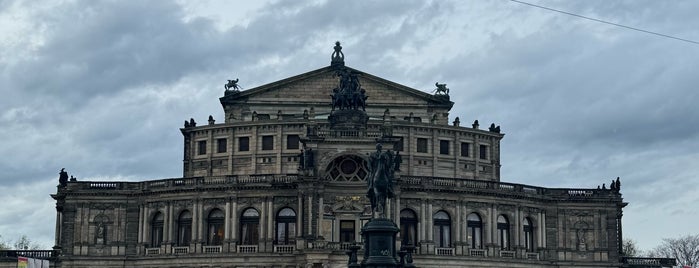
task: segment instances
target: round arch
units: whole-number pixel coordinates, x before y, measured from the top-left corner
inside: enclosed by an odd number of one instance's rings
[[[341,155],[335,158],[326,165],[325,172],[323,176],[324,179],[329,181],[348,182],[360,182],[365,181],[368,174],[368,165],[366,159],[362,158],[361,156],[349,154]]]

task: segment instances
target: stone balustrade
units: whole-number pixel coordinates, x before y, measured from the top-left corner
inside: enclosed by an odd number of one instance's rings
[[[397,184],[407,188],[416,187],[423,189],[439,189],[462,190],[467,191],[471,189],[482,193],[503,194],[518,196],[543,196],[561,199],[578,199],[603,198],[619,196],[619,193],[609,189],[582,189],[560,188],[546,188],[521,184],[469,179],[422,176],[412,176],[402,175],[397,180]],[[292,184],[298,181],[298,174],[258,174],[253,175],[210,176],[202,177],[178,178],[138,182],[69,182],[67,189],[72,190],[90,189],[115,190],[141,190],[156,191],[177,188],[217,187],[226,186],[255,185]]]

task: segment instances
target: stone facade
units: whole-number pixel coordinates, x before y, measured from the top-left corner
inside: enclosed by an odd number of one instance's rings
[[[483,130],[477,123],[461,126],[459,121],[447,122],[452,103],[447,94],[429,94],[344,66],[344,62],[334,60],[333,65],[245,91],[227,90],[220,99],[226,118],[217,124],[213,117],[201,124],[189,119],[180,130],[184,138],[183,177],[137,182],[103,182],[73,181],[59,186],[54,198],[57,202],[56,246],[61,252],[56,267],[345,267],[347,263],[346,249],[355,243],[362,245],[360,228],[371,216],[365,181],[368,156],[380,141],[386,149],[399,152],[402,162],[395,181],[396,198],[389,201],[387,216],[401,228],[398,244],[416,244],[415,263],[418,267],[620,267],[621,217],[624,203],[618,189],[557,189],[500,182],[500,141],[504,136],[495,125]],[[355,73],[368,97],[365,108],[351,112],[331,107],[331,96],[338,85],[337,70],[342,68]]]

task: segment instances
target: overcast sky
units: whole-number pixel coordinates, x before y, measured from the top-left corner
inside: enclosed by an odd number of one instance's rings
[[[334,41],[341,40],[347,66],[417,89],[431,91],[436,81],[448,84],[454,104],[450,121],[459,116],[463,126],[478,118],[482,125],[499,124],[506,135],[502,142],[502,180],[546,187],[572,187],[595,188],[620,176],[625,202],[623,231],[645,250],[657,246],[662,238],[699,233],[699,176],[698,45],[578,18],[505,0],[437,1],[240,1],[24,1],[0,0],[0,195],[0,236],[9,241],[25,234],[49,249],[54,243],[55,204],[48,194],[55,193],[61,167],[80,180],[147,180],[182,176],[182,137],[178,129],[188,117],[204,123],[209,115],[222,122],[223,112],[219,102],[226,79],[240,78],[239,84],[247,89],[329,65]],[[626,0],[545,1],[529,0],[539,5],[692,40],[699,41],[699,1]]]

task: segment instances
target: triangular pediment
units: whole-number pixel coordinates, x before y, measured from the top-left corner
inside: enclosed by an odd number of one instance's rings
[[[286,112],[295,109],[301,111],[313,107],[317,114],[329,113],[331,109],[331,98],[332,90],[338,86],[338,79],[335,67],[329,66],[305,73],[236,93],[228,94],[220,99],[224,108],[228,105],[242,105],[251,111],[261,114],[274,114],[280,110]],[[366,90],[367,100],[366,105],[367,113],[373,116],[382,115],[385,110],[405,112],[412,109],[415,114],[425,114],[429,110],[449,110],[453,104],[448,97],[430,94],[348,67],[344,67],[357,74],[362,88]]]

